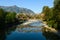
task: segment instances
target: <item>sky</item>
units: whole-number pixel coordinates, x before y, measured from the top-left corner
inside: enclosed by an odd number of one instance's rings
[[[15,5],[19,7],[21,7],[30,9],[36,13],[38,13],[42,12],[43,5],[44,6],[54,7],[53,6],[53,0],[0,0],[0,6],[11,6]]]

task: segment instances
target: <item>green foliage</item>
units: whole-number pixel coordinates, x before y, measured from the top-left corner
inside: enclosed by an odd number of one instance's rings
[[[3,27],[1,26],[5,25],[5,18],[6,14],[3,9],[0,9],[0,26],[1,30]]]
[[[45,16],[44,17],[45,20],[48,21],[52,18],[53,15],[52,14],[51,10],[48,6],[44,6],[43,8],[43,12],[41,13],[44,13]]]
[[[6,27],[6,25],[11,24],[16,22],[16,13],[14,12],[6,12],[2,9],[0,9],[0,29],[5,29]]]
[[[54,0],[54,7],[53,11],[55,19],[57,23],[57,29],[60,29],[60,0]]]
[[[8,23],[14,23],[16,18],[16,13],[12,12],[7,12],[7,14],[5,18],[5,22]]]
[[[44,18],[46,22],[47,20],[47,23],[49,26],[60,30],[60,0],[54,0],[54,7],[52,8],[47,7],[49,6],[44,6],[43,8],[43,12],[41,12],[45,15]]]
[[[50,27],[57,28],[57,23],[55,19],[56,19],[55,16],[56,16],[53,12],[53,8],[49,8],[48,6],[44,6],[43,11],[44,15],[45,14],[44,18],[46,22],[47,20],[47,23]]]

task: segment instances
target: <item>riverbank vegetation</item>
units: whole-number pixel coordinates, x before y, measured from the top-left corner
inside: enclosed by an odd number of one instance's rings
[[[60,30],[60,0],[54,0],[54,6],[51,8],[47,7],[49,6],[44,6],[43,9],[42,14],[44,14],[43,20],[46,21],[48,26],[54,28],[58,30]]]
[[[0,40],[4,40],[6,34],[4,33],[7,33],[8,29],[12,27],[11,26],[17,22],[17,20],[15,16],[16,16],[16,13],[12,12],[6,12],[2,9],[0,9]],[[15,27],[14,26],[14,28],[15,28]]]
[[[20,14],[21,17],[24,16],[25,18],[22,19],[22,21],[20,17],[20,21],[19,18],[16,17],[17,13],[13,12],[7,12],[0,8],[0,40],[5,40],[5,35],[10,33],[10,31],[15,29],[17,24],[20,24],[27,20],[28,19],[24,19],[27,17],[23,15],[21,16]]]

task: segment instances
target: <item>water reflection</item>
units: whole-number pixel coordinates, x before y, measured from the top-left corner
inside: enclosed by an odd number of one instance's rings
[[[6,30],[2,30],[2,31],[0,30],[1,33],[0,34],[1,36],[0,36],[0,40],[60,40],[60,37],[50,32],[45,32],[45,31],[42,31],[42,26],[38,26],[38,24],[41,24],[41,22],[37,22],[37,25],[36,22],[29,25],[26,25],[26,26],[25,25],[19,25],[19,28],[18,25],[15,25],[9,28],[8,29],[6,28]],[[35,26],[36,25],[36,26]],[[2,31],[3,31],[3,32]],[[5,39],[6,38],[6,39]]]
[[[32,26],[39,27],[43,26],[42,22],[40,21],[36,22],[34,22],[28,25]]]
[[[41,28],[37,28],[31,27],[25,27],[27,28],[23,27],[25,28],[17,28],[16,31],[23,32],[41,32]]]
[[[4,40],[6,36],[5,33],[5,31],[4,30],[0,30],[0,40]]]
[[[8,35],[12,32],[10,31],[14,31],[16,29],[16,25],[10,27],[9,28],[7,27],[3,29],[0,29],[0,40],[5,40],[7,34]]]
[[[8,35],[6,40],[46,40],[44,36],[43,36],[41,32],[32,32],[28,33],[24,32],[15,32],[17,31],[13,32],[9,35]]]
[[[6,40],[46,40],[44,36],[42,34],[41,27],[40,29],[41,25],[40,27],[36,27],[39,25],[34,26],[28,25],[24,26],[26,25],[20,25],[16,28],[17,29],[9,34],[11,35],[7,35],[7,36]],[[36,23],[35,21],[34,23],[31,24],[42,24],[40,22]]]
[[[51,32],[48,32],[44,31],[43,34],[46,38],[46,40],[60,40],[60,37],[57,35]]]

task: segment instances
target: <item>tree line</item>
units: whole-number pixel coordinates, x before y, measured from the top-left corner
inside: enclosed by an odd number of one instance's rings
[[[44,14],[44,18],[43,16],[44,21],[48,22],[47,23],[48,26],[49,24],[49,26],[59,30],[60,28],[60,0],[54,0],[54,6],[51,8],[47,7],[49,6],[44,6],[43,9],[42,14]]]

